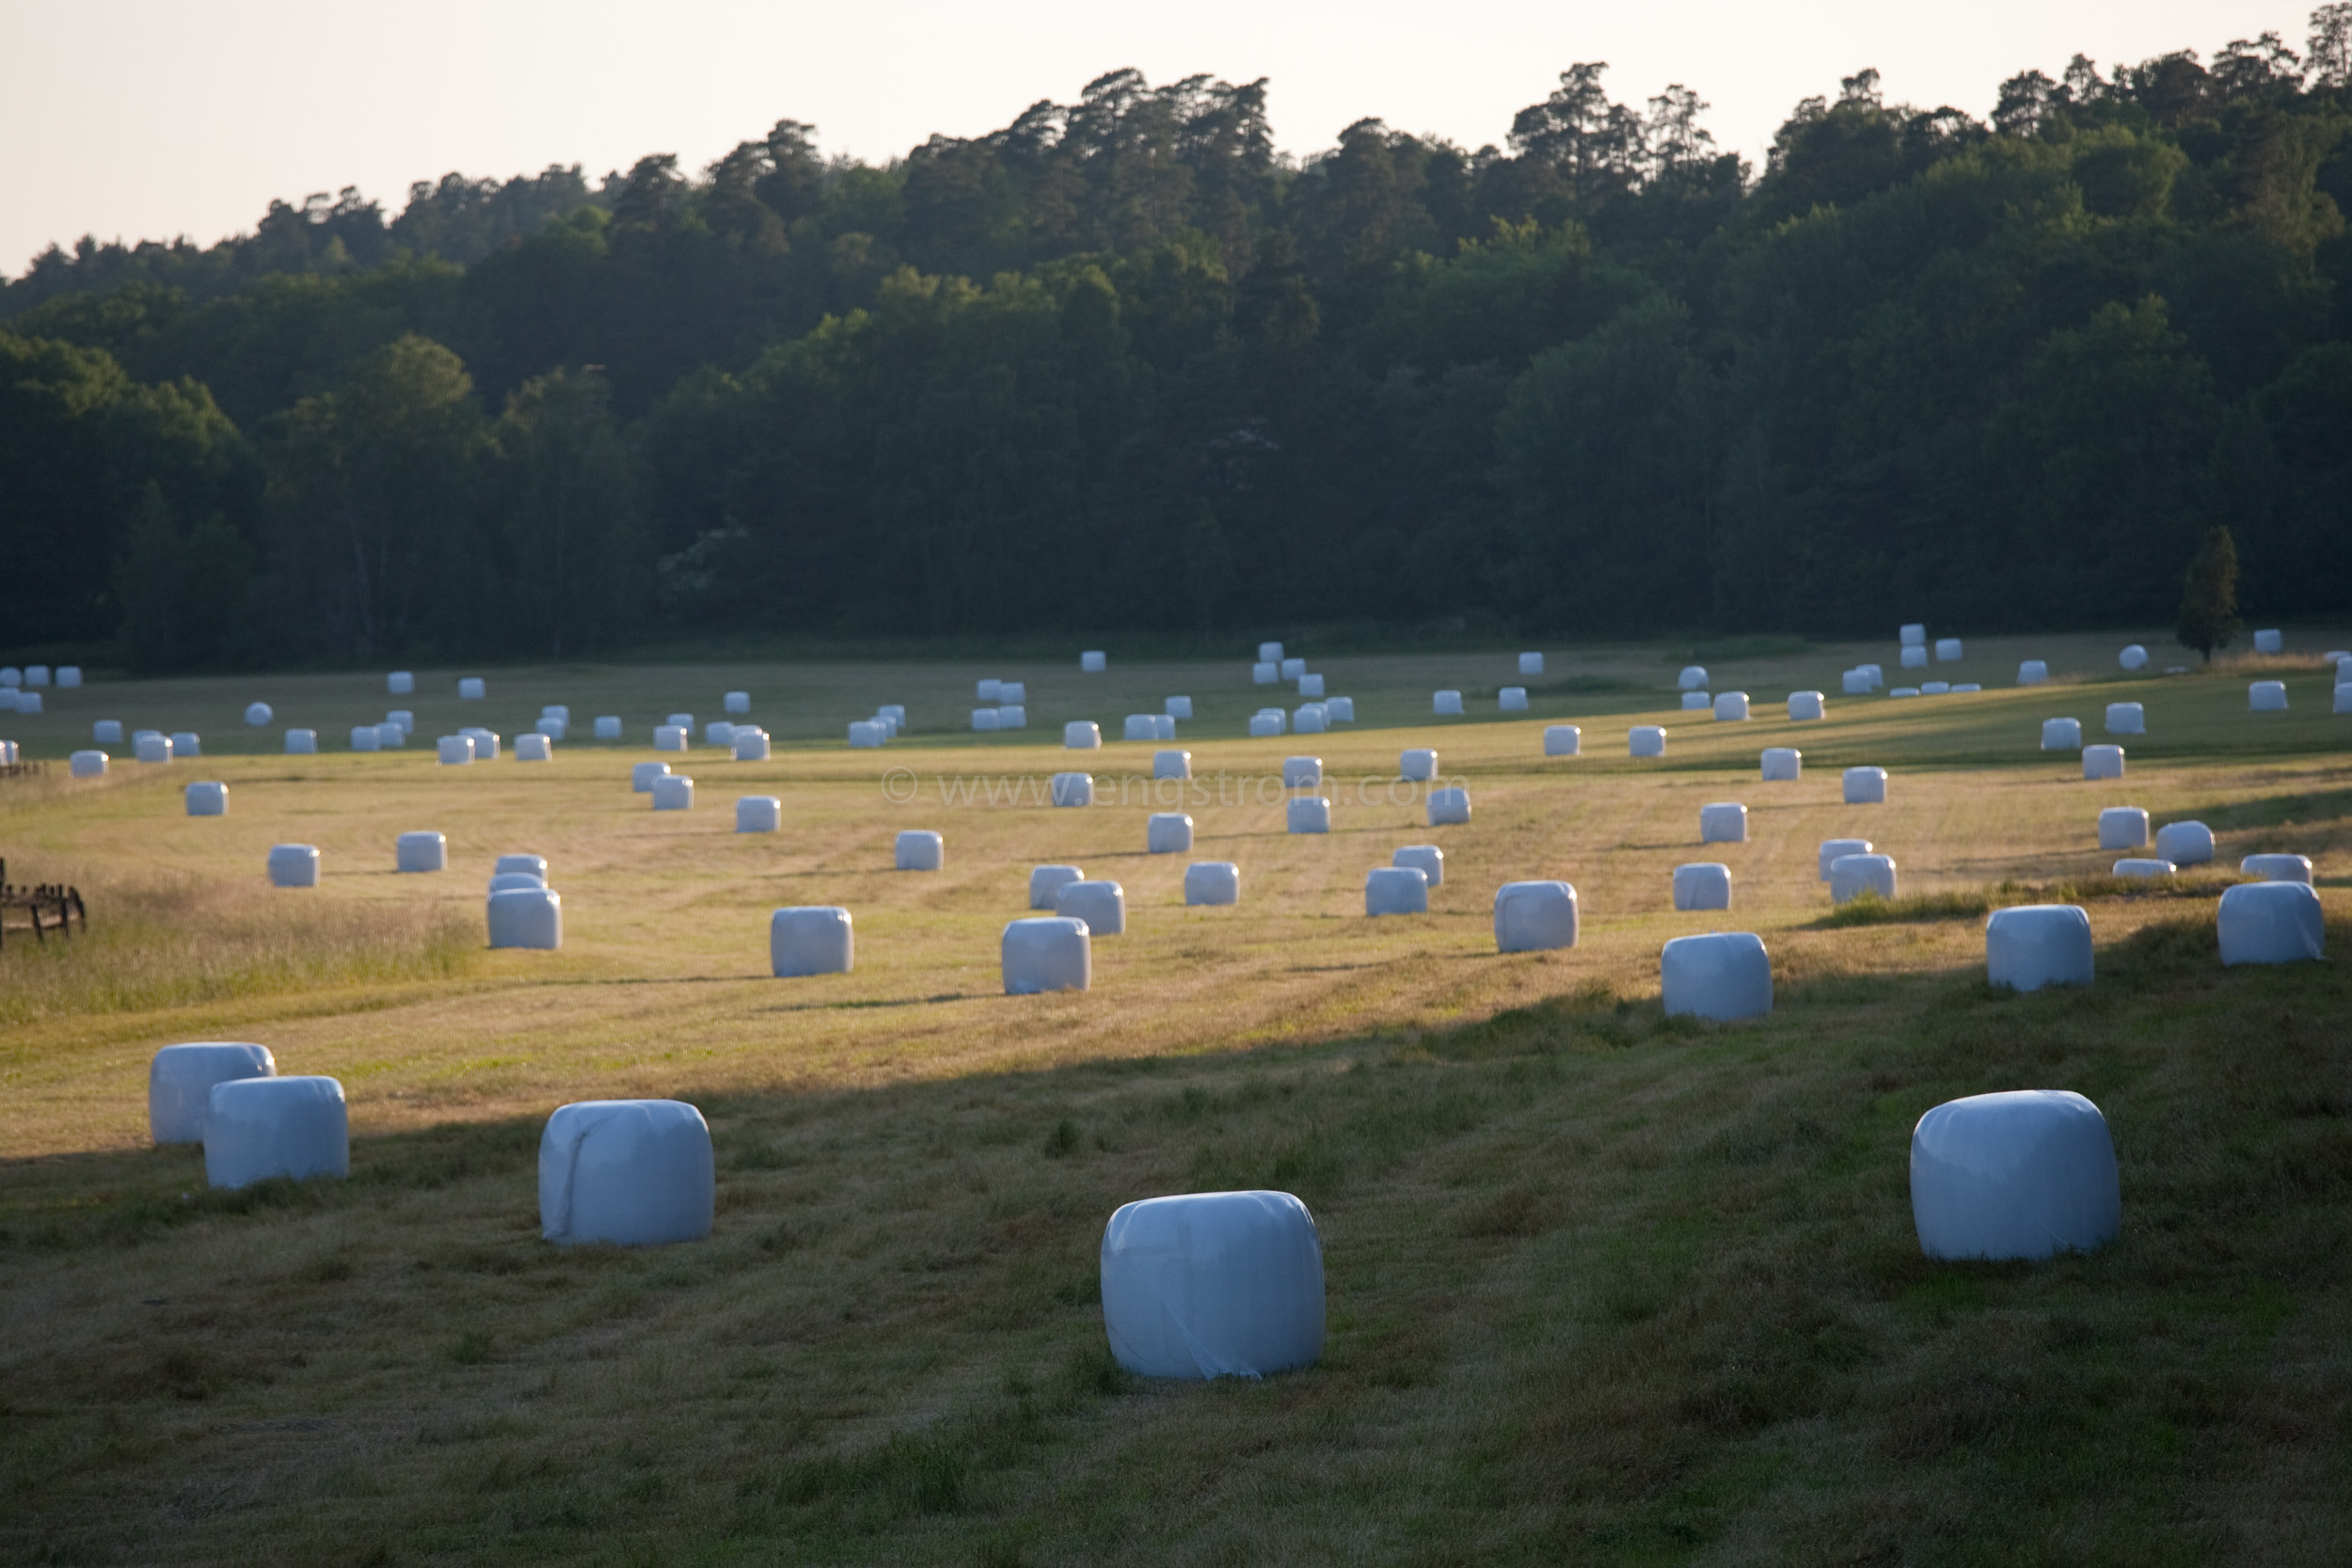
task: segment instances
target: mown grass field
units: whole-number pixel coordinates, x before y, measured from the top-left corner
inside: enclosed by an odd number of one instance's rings
[[[96,685],[0,732],[58,757],[100,717],[205,734],[205,761],[0,784],[0,843],[12,880],[76,880],[91,899],[90,937],[0,956],[0,1558],[36,1561],[2329,1562],[2352,1528],[2352,764],[2315,665],[2284,659],[2291,713],[2246,714],[2247,670],[2011,689],[2018,657],[2104,675],[2118,639],[1972,643],[1965,698],[1840,700],[1836,672],[1885,650],[1769,648],[1705,661],[1760,715],[1743,725],[1670,711],[1678,649],[1555,653],[1524,720],[1475,696],[1517,680],[1507,655],[1317,661],[1360,721],[1323,737],[1234,738],[1263,701],[1242,664],[1064,670],[892,664],[493,672],[489,703],[457,705],[452,673],[420,672],[421,737],[476,721],[512,734],[549,701],[628,718],[628,744],[570,743],[547,766],[342,754],[341,733],[390,703],[358,677]],[[1262,1184],[1298,1192],[1323,1230],[1332,1334],[1318,1368],[1251,1386],[1137,1385],[1107,1360],[1093,1280],[1102,1221],[1133,1196]],[[2125,1233],[2101,1254],[2033,1267],[1926,1264],[1912,1237],[1905,1169],[1912,1121],[1952,1095],[2019,1086],[2078,1088],[2106,1111],[2124,1171]],[[534,1209],[538,1126],[563,1101],[637,1093],[691,1099],[713,1123],[721,1213],[709,1242],[644,1252],[545,1246]],[[206,1194],[197,1151],[143,1148],[145,1063],[156,1045],[242,1037],[346,1084],[355,1125],[352,1180]],[[2330,918],[2328,964],[2223,973],[2211,934],[2220,876],[2140,893],[2102,880],[2096,810],[2124,802],[2216,829],[2223,871],[2256,849],[2311,854]],[[1090,993],[1002,997],[995,939],[1043,861],[1072,861],[1127,887],[1130,934],[1098,942]],[[2082,892],[2101,947],[2095,989],[2017,999],[1985,986],[1978,905],[2055,886]],[[1757,930],[1775,959],[1775,1014],[1729,1028],[1667,1022],[1656,1003],[1659,945],[1710,927]],[[1151,746],[1113,743],[1079,765],[1053,743],[1065,717],[1117,722],[1180,690],[1200,790],[1193,857],[1142,854]],[[781,745],[769,764],[690,752],[697,809],[656,816],[627,785],[654,721],[738,686]],[[480,886],[498,852],[541,851],[565,901],[562,954],[481,952]],[[783,903],[843,903],[859,924],[855,974],[784,983],[766,974],[767,911]],[[1493,887],[1537,875],[1578,885],[1584,939],[1558,955],[1493,954]],[[1854,832],[1898,857],[1907,918],[1832,925],[1815,846]],[[2130,696],[2150,711],[2120,784],[2037,751],[2040,720]],[[1449,858],[1427,918],[1365,921],[1363,872],[1427,841]],[[1474,797],[1471,825],[1432,830],[1391,780],[1406,745],[1430,745]],[[1300,752],[1325,759],[1336,831],[1292,837],[1257,781]],[[1084,811],[975,804],[955,781],[1035,778],[1078,765],[1113,802]],[[977,674],[1030,680],[1032,729],[1010,744],[959,728]],[[323,733],[328,755],[285,758],[234,720],[256,694]],[[1675,914],[1673,864],[1730,863],[1730,914]],[[846,751],[840,726],[888,700],[907,703],[916,730],[882,753]],[[323,847],[319,891],[268,890],[261,861],[281,840]],[[1238,862],[1238,909],[1183,908],[1184,863]],[[891,872],[891,836],[910,826],[946,833],[945,873]],[[395,832],[447,832],[450,872],[393,876]],[[1751,843],[1699,847],[1699,804],[1747,802]],[[1867,762],[1895,773],[1886,806],[1840,805],[1838,769]],[[784,833],[733,834],[734,797],[781,795]],[[199,776],[230,784],[227,818],[185,818],[177,791]],[[1801,783],[1758,783],[1757,751],[1802,746]],[[1541,725],[1581,721],[1584,756],[1544,760]],[[1830,690],[1828,722],[1777,717],[1793,687]],[[1669,726],[1661,763],[1625,757],[1625,726]],[[1425,718],[1436,686],[1474,694],[1470,721]]]

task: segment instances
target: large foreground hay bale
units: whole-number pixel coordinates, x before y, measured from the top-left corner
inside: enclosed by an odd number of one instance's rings
[[[258,1076],[217,1082],[209,1092],[203,1134],[207,1185],[218,1189],[234,1189],[278,1176],[299,1180],[320,1176],[347,1177],[349,1170],[348,1114],[342,1088],[337,1079],[318,1076]]]
[[[1111,937],[1125,933],[1123,887],[1113,879],[1084,879],[1066,883],[1057,889],[1055,909],[1057,916],[1082,922],[1092,937]]]
[[[544,887],[516,887],[492,890],[486,900],[488,945],[493,949],[559,950],[562,939],[561,897],[557,892]]]
[[[775,977],[799,977],[852,972],[854,961],[853,918],[845,907],[780,907],[771,915],[771,969]]]
[[[2105,850],[2144,847],[2149,841],[2149,815],[2143,807],[2119,806],[2101,809],[2097,824],[2098,847]]]
[[[944,837],[938,831],[906,830],[898,832],[895,839],[895,869],[901,871],[937,872],[944,868]]]
[[[189,784],[184,790],[184,812],[191,816],[225,816],[228,807],[228,787],[225,783],[216,781],[202,781]]]
[[[1028,889],[1029,907],[1033,910],[1054,910],[1057,906],[1057,897],[1061,887],[1087,879],[1081,867],[1065,864],[1048,864],[1034,867],[1030,875]]]
[[[1184,1195],[1128,1203],[1116,1212],[1105,1227],[1100,1254],[1100,1292],[1109,1346],[1119,1365],[1137,1376],[1202,1380],[1227,1376],[1252,1378],[1311,1365],[1319,1358],[1325,1337],[1325,1290],[1319,1238],[1304,1204],[1285,1192],[1253,1191]]]
[[[395,841],[395,873],[417,874],[439,872],[446,868],[447,843],[445,834],[437,831],[415,831],[399,833]]]
[[[1673,906],[1678,911],[1727,910],[1731,907],[1732,880],[1729,866],[1722,863],[1687,863],[1676,866],[1672,875]]]
[[[1985,933],[1988,983],[2026,992],[2050,985],[2088,986],[2093,982],[2094,952],[2091,928],[2086,910],[2074,905],[2031,905],[1994,910],[1988,918]]]
[[[1507,882],[1498,889],[1493,907],[1493,927],[1499,953],[1561,950],[1576,946],[1579,934],[1578,895],[1571,884],[1557,879]]]
[[[1831,863],[1831,893],[1834,904],[1843,904],[1868,892],[1890,903],[1898,896],[1898,868],[1893,857],[1881,853],[1857,853],[1838,857]]]
[[[600,1243],[628,1246],[655,1245],[696,1240],[709,1235],[715,1215],[715,1164],[708,1126],[696,1106],[668,1099],[576,1101],[557,1108],[545,1128],[539,1156],[539,1193],[543,1239],[560,1244]]]
[[[1719,932],[1673,939],[1661,950],[1661,989],[1664,1010],[1668,1016],[1696,1016],[1723,1022],[1770,1013],[1772,1004],[1772,981],[1766,945],[1752,932]]]
[[[1000,956],[1004,990],[1010,996],[1061,990],[1090,989],[1090,933],[1084,921],[1057,916],[1020,918],[1009,923],[1001,936]]]
[[[1184,883],[1184,899],[1186,906],[1225,906],[1238,903],[1239,868],[1232,863],[1193,863],[1187,866]]]
[[[1934,1106],[1919,1119],[1912,1140],[1910,1180],[1915,1229],[1923,1254],[1940,1259],[2039,1260],[2063,1251],[2090,1251],[2114,1239],[2121,1227],[2119,1171],[2107,1125],[2095,1104],[2072,1091],[2023,1090],[1973,1096]]]
[[[273,847],[268,852],[266,863],[267,873],[272,885],[283,888],[314,888],[318,886],[321,863],[320,852],[314,845],[282,844]]]
[[[1845,803],[1885,803],[1887,797],[1888,773],[1884,768],[1864,766],[1846,768],[1843,775],[1843,800]]]
[[[1744,843],[1747,839],[1747,808],[1740,802],[1715,802],[1702,805],[1700,816],[1701,843]]]
[[[223,1082],[277,1076],[273,1054],[262,1045],[240,1042],[192,1042],[164,1046],[151,1057],[148,1099],[151,1141],[157,1145],[197,1143],[203,1140],[212,1087]]]
[[[1152,854],[1189,852],[1193,847],[1194,820],[1184,813],[1153,813],[1147,818],[1147,852]]]
[[[1423,845],[1399,847],[1392,855],[1391,865],[1422,870],[1431,889],[1441,886],[1444,879],[1444,854],[1438,846]]]
[[[2315,961],[2324,959],[2324,918],[2322,906],[2312,887],[2301,881],[2276,880],[2234,885],[2223,892],[2217,916],[2221,962],[2226,966]]]
[[[737,800],[735,831],[739,833],[779,832],[781,827],[781,798],[771,796],[743,796]]]
[[[1366,916],[1371,917],[1405,914],[1424,914],[1428,909],[1428,879],[1418,867],[1393,866],[1373,868],[1367,875],[1364,896]]]

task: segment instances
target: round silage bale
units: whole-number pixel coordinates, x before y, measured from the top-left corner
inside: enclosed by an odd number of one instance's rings
[[[1101,650],[1089,650],[1081,653],[1080,668],[1083,673],[1100,673],[1105,672],[1107,664],[1106,654]]]
[[[1747,839],[1747,808],[1740,802],[1715,802],[1702,805],[1700,816],[1701,843],[1744,843]]]
[[[215,781],[189,783],[184,792],[185,814],[191,816],[225,816],[228,807],[228,788],[225,783]]]
[[[1307,673],[1297,676],[1296,689],[1301,696],[1319,699],[1324,696],[1326,689],[1326,678],[1322,673]]]
[[[1750,718],[1748,695],[1743,691],[1728,691],[1714,695],[1712,703],[1713,717],[1718,721],[1746,721]]]
[[[517,735],[515,744],[515,758],[519,762],[543,762],[552,760],[553,743],[548,736],[533,731]]]
[[[1529,710],[1528,691],[1522,687],[1505,687],[1501,689],[1499,695],[1499,710],[1509,712],[1519,712]]]
[[[1542,675],[1545,672],[1545,655],[1540,652],[1521,652],[1518,658],[1518,673],[1523,676]]]
[[[1693,1016],[1728,1022],[1771,1012],[1772,1004],[1772,982],[1768,952],[1759,936],[1743,932],[1718,932],[1677,938],[1665,943],[1661,953],[1661,997],[1667,1016]]]
[[[2058,718],[2042,721],[2041,749],[2045,751],[2058,750],[2072,750],[2079,752],[2083,745],[2080,721],[2070,718]]]
[[[999,716],[995,707],[981,707],[971,710],[971,728],[976,732],[993,732],[999,728]]]
[[[1963,640],[1956,638],[1937,639],[1933,646],[1937,662],[1953,662],[1963,659]]]
[[[653,746],[656,751],[669,752],[686,752],[690,748],[690,734],[683,726],[665,724],[654,728]],[[851,743],[857,744],[855,733],[860,726],[852,724]]]
[[[1903,624],[1899,630],[1899,642],[1905,647],[1924,647],[1927,640],[1925,624]]]
[[[707,1123],[693,1105],[668,1100],[579,1101],[557,1108],[545,1128],[539,1155],[539,1190],[543,1240],[559,1244],[603,1243],[626,1246],[664,1244],[701,1239],[711,1231],[715,1212],[715,1164]]]
[[[1409,914],[1425,914],[1428,911],[1428,880],[1424,873],[1416,867],[1392,865],[1374,868],[1367,875],[1364,895],[1366,917]]]
[[[488,944],[492,949],[560,950],[562,934],[561,895],[546,887],[496,889],[487,895],[486,908]]]
[[[1353,697],[1338,696],[1327,699],[1324,705],[1328,721],[1332,722],[1354,722]]]
[[[2239,875],[2265,881],[2296,881],[2308,886],[2312,884],[2312,865],[2308,857],[2290,853],[2262,853],[2246,856],[2241,862]]]
[[[209,1094],[202,1139],[208,1186],[231,1190],[272,1178],[347,1177],[349,1172],[348,1114],[342,1087],[335,1078],[317,1076],[237,1078],[215,1084]]]
[[[2090,924],[2086,910],[2074,905],[2030,905],[1995,910],[1989,915],[1985,934],[1988,983],[2023,992],[2052,985],[2087,986],[2093,982],[2094,952]]]
[[[546,889],[547,881],[544,872],[526,870],[498,870],[491,876],[485,892],[490,895],[514,890]]]
[[[1472,806],[1467,787],[1450,786],[1431,790],[1426,800],[1425,816],[1427,826],[1463,825],[1471,821]]]
[[[1057,895],[1062,886],[1087,879],[1081,867],[1064,864],[1048,864],[1033,867],[1028,885],[1029,907],[1033,910],[1052,910],[1056,908]]]
[[[456,766],[470,765],[475,759],[474,746],[471,737],[460,735],[439,736],[437,742],[437,752],[438,763],[444,766]]]
[[[313,845],[284,844],[272,847],[266,858],[267,874],[273,885],[283,888],[316,888],[319,884],[321,863],[320,851]]]
[[[1279,663],[1262,660],[1252,664],[1252,680],[1255,685],[1276,685],[1279,679]]]
[[[1887,798],[1888,773],[1883,768],[1863,766],[1846,768],[1843,777],[1843,799],[1845,803],[1884,803]]]
[[[1581,754],[1581,727],[1572,724],[1548,725],[1543,732],[1544,752],[1546,756],[1576,756]]]
[[[1838,857],[1831,863],[1831,895],[1835,904],[1844,904],[1868,892],[1890,903],[1898,896],[1898,865],[1891,856],[1879,853],[1856,853]]]
[[[2225,967],[2246,964],[2269,964],[2324,960],[2324,913],[2315,891],[2307,882],[2272,880],[2234,885],[2223,893],[2217,914],[2220,959]]]
[[[1924,669],[1930,665],[1929,651],[1923,646],[1912,645],[1901,647],[1899,663],[1902,669]]]
[[[1458,716],[1464,713],[1461,693],[1456,689],[1441,689],[1433,693],[1433,713],[1441,716]]]
[[[944,869],[944,836],[935,831],[906,830],[898,832],[895,840],[895,868],[901,871],[935,872]]]
[[[1189,852],[1193,846],[1194,823],[1189,815],[1182,813],[1154,813],[1147,819],[1147,852],[1152,854]]]
[[[83,685],[83,672],[79,666],[66,665],[57,668],[55,674],[56,685],[60,689],[78,689]]]
[[[998,708],[998,728],[1004,730],[1025,729],[1026,725],[1025,707],[1019,704],[1006,704]]]
[[[1303,657],[1283,657],[1279,662],[1279,673],[1280,680],[1295,681],[1303,677],[1306,673],[1306,662]]]
[[[882,747],[890,736],[890,728],[886,721],[870,720],[851,722],[849,726],[849,743],[852,748],[868,749]]]
[[[543,716],[533,724],[533,731],[551,741],[561,741],[566,737],[568,731],[568,720],[554,716]]]
[[[2131,857],[2116,860],[2111,868],[2111,875],[2120,879],[2152,879],[2170,877],[2176,874],[2177,868],[2173,863],[2158,858]]]
[[[2098,847],[2102,849],[2138,847],[2149,843],[2149,816],[2144,808],[2121,806],[2102,809],[2097,823]]]
[[[399,833],[395,842],[395,872],[421,874],[443,871],[446,866],[446,836],[438,831],[415,831]]]
[[[1064,749],[1099,749],[1102,743],[1099,725],[1089,721],[1071,721],[1064,725]]]
[[[24,685],[28,688],[47,688],[51,683],[51,671],[49,665],[34,664],[25,667],[24,671]]]
[[[500,755],[501,738],[497,733],[479,726],[468,726],[459,731],[460,735],[472,741],[476,760],[497,760]]]
[[[1322,781],[1323,769],[1321,757],[1297,755],[1286,757],[1283,762],[1281,772],[1283,787],[1287,789],[1311,788],[1319,786]]]
[[[352,726],[349,732],[350,750],[356,752],[373,752],[380,750],[380,737],[374,724]]]
[[[2110,744],[2093,744],[2081,749],[2082,776],[2087,781],[2117,779],[2123,777],[2125,767],[2125,752],[2122,746]]]
[[[493,875],[521,873],[534,877],[544,885],[548,873],[548,863],[546,857],[532,852],[506,852],[496,857],[493,867]]]
[[[2046,683],[2049,677],[2046,661],[2036,659],[2028,659],[2020,662],[2016,682],[2020,686],[2035,685]]]
[[[1629,754],[1633,757],[1652,757],[1664,755],[1667,733],[1664,727],[1643,725],[1629,727]]]
[[[1761,754],[1761,777],[1764,782],[1796,782],[1802,779],[1802,752],[1795,748],[1775,747],[1764,749]]]
[[[1687,712],[1712,712],[1713,696],[1706,689],[1684,691],[1679,698],[1680,710]]]
[[[741,690],[733,690],[723,694],[723,710],[725,714],[741,716],[749,714],[751,705],[749,692]]]
[[[1408,782],[1427,783],[1435,781],[1438,771],[1438,754],[1433,749],[1414,748],[1400,752],[1399,777]]]
[[[397,722],[386,721],[374,726],[379,752],[404,748],[407,733]]]
[[[2121,1227],[2119,1171],[2107,1125],[2095,1104],[2072,1091],[2023,1090],[1973,1096],[1934,1106],[1919,1119],[1911,1144],[1910,1181],[1915,1229],[1923,1254],[1940,1259],[2039,1260],[2063,1251],[2090,1251],[2114,1239]]]
[[[1125,903],[1122,886],[1116,881],[1105,879],[1085,879],[1064,883],[1056,890],[1056,915],[1082,923],[1093,938],[1124,934]]]
[[[622,737],[623,727],[620,716],[597,716],[593,721],[593,733],[596,739],[602,740],[616,740]]]
[[[1036,994],[1059,990],[1086,990],[1091,986],[1090,933],[1085,921],[1059,916],[1019,918],[1006,925],[1000,942],[1000,958],[1004,989],[1008,995]]]
[[[2215,841],[2211,830],[2201,821],[2185,820],[2165,824],[2157,830],[2154,840],[2155,852],[2158,857],[2178,865],[2206,864],[2215,858]]]
[[[705,740],[707,745],[723,748],[732,748],[736,726],[731,720],[709,721],[705,726]]]
[[[2286,711],[2289,705],[2284,682],[2274,680],[2250,682],[2249,689],[2249,711],[2259,712]]]
[[[162,1047],[151,1059],[148,1098],[151,1141],[158,1145],[199,1143],[203,1138],[212,1088],[218,1083],[276,1076],[276,1061],[266,1047],[246,1042],[191,1042]]]
[[[1872,853],[1874,847],[1870,840],[1860,838],[1833,838],[1822,841],[1819,848],[1817,860],[1819,880],[1826,884],[1832,880],[1831,869],[1836,859],[1851,855],[1863,855]]]
[[[92,721],[92,741],[99,746],[121,745],[124,735],[121,721],[118,720],[106,719]]]
[[[1251,716],[1248,731],[1252,738],[1278,736],[1284,732],[1286,725],[1286,716],[1279,711],[1270,713],[1263,712]]]
[[[2260,655],[2277,655],[2282,652],[2282,633],[2277,628],[2264,628],[2253,631],[2254,651]]]
[[[402,671],[389,673],[387,677],[387,690],[389,694],[399,696],[413,695],[415,688],[415,678],[412,673]]]
[[[2352,713],[2352,681],[2341,681],[2332,689],[2331,715],[2341,715]]]
[[[1189,695],[1172,695],[1166,698],[1163,711],[1168,717],[1182,721],[1188,721],[1193,718],[1193,702]]]
[[[1100,1254],[1100,1292],[1110,1350],[1119,1365],[1137,1376],[1201,1380],[1228,1376],[1253,1378],[1311,1365],[1319,1358],[1325,1338],[1325,1285],[1319,1238],[1305,1206],[1288,1193],[1253,1190],[1153,1198],[1122,1205],[1106,1224]]]
[[[1286,804],[1286,832],[1293,834],[1323,834],[1330,832],[1331,801],[1327,798],[1306,797],[1291,799]]]
[[[739,833],[752,832],[774,832],[781,830],[781,800],[772,796],[746,796],[738,798],[736,811],[736,832]]]
[[[737,725],[733,733],[731,753],[733,760],[739,762],[771,760],[771,737],[765,730],[754,725]]]
[[[2124,647],[2119,655],[2119,665],[2127,672],[2136,672],[2146,667],[2149,661],[2149,656],[2144,646],[2137,644],[2131,644]]]
[[[1049,782],[1049,800],[1054,807],[1091,807],[1094,798],[1092,775],[1082,772],[1064,772],[1053,775]]]
[[[1187,866],[1184,883],[1184,901],[1187,906],[1227,906],[1238,903],[1239,869],[1233,863],[1193,863]]]
[[[852,972],[854,961],[854,926],[849,910],[839,907],[792,907],[774,910],[771,926],[771,972],[775,977],[799,977]]]
[[[1673,907],[1678,911],[1727,910],[1731,907],[1732,879],[1729,867],[1722,863],[1687,863],[1675,867],[1672,876]]]
[[[1279,641],[1266,641],[1259,644],[1257,658],[1259,662],[1269,662],[1279,664],[1285,656],[1283,644]]]
[[[670,773],[669,764],[660,762],[641,762],[632,765],[631,775],[632,792],[642,794],[651,794],[656,780]]]
[[[1493,926],[1499,953],[1561,950],[1576,946],[1579,934],[1579,911],[1577,892],[1571,884],[1557,879],[1509,882],[1499,888],[1494,900]]]
[[[1951,689],[1948,683],[1941,681],[1928,681],[1922,683],[1919,690],[1921,695],[1939,695],[1947,694]]]
[[[458,681],[458,696],[461,701],[478,701],[486,699],[486,683],[482,677],[464,677]]]
[[[246,724],[251,727],[265,727],[270,723],[275,713],[268,703],[254,702],[246,708],[244,718]]]
[[[653,810],[658,812],[674,811],[690,811],[693,803],[693,781],[691,777],[664,772],[653,780],[651,791]]]
[[[1301,705],[1292,717],[1291,729],[1297,734],[1324,734],[1327,727],[1327,710],[1323,704],[1313,703]]]
[[[1841,689],[1845,694],[1867,694],[1872,688],[1873,684],[1868,673],[1859,669],[1845,671],[1841,677]]]
[[[154,734],[142,734],[135,742],[135,752],[136,760],[143,764],[166,764],[174,760],[174,749],[170,736]]]
[[[1391,865],[1422,870],[1431,889],[1442,885],[1444,879],[1444,855],[1441,847],[1433,845],[1401,847],[1392,855]]]
[[[1824,694],[1820,690],[1790,691],[1787,699],[1787,715],[1791,721],[1822,721],[1825,717],[1826,706]]]
[[[1693,665],[1685,667],[1678,673],[1677,686],[1680,690],[1687,691],[1706,689],[1710,684],[1708,673],[1704,667]]]
[[[70,776],[75,778],[89,778],[102,777],[107,774],[110,760],[107,753],[99,750],[80,750],[72,753],[69,760]]]
[[[1192,777],[1191,753],[1188,750],[1161,750],[1154,752],[1153,780],[1188,780]]]

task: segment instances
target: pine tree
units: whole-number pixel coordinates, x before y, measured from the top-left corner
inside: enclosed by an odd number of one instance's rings
[[[2237,560],[2233,540],[2226,525],[2213,528],[2185,573],[2183,595],[2178,613],[2176,638],[2184,645],[2198,651],[2208,663],[2216,650],[2226,646],[2241,627],[2236,604]]]

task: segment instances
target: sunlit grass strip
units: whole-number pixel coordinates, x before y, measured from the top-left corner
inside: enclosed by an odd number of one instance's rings
[[[2048,884],[2023,884],[2011,879],[1979,892],[1944,892],[1886,900],[1871,891],[1862,894],[1812,923],[1813,928],[1829,929],[1876,925],[1934,922],[1979,918],[1995,909],[2030,904],[2078,904],[2092,900],[2217,899],[2223,891],[2244,879],[2233,874],[2148,879],[2091,876]]]

